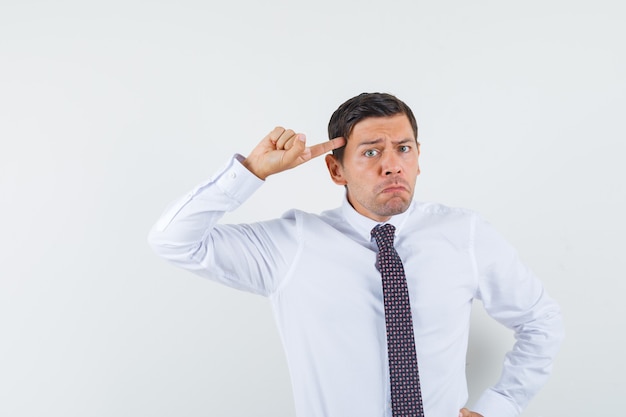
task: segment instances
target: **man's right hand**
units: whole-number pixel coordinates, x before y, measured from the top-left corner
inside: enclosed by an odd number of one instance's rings
[[[263,139],[252,151],[248,157],[243,161],[243,165],[260,179],[264,180],[270,175],[290,169],[321,155],[345,145],[346,141],[342,136],[310,147],[306,147],[306,138],[304,134],[300,133],[296,134],[293,130],[277,127],[267,135]]]

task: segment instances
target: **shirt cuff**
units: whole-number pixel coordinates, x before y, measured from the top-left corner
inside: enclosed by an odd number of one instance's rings
[[[259,178],[243,166],[242,162],[245,158],[239,154],[235,154],[220,173],[214,179],[216,186],[223,192],[239,204],[241,204],[249,198],[254,192],[260,188],[264,181]]]
[[[517,406],[504,396],[491,389],[487,389],[481,396],[472,409],[472,411],[480,414],[484,417],[517,417],[521,412]]]

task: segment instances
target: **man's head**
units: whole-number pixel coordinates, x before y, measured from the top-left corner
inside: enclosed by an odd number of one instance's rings
[[[343,148],[334,150],[332,155],[326,155],[326,162],[332,179],[335,183],[346,187],[348,200],[358,213],[378,221],[386,221],[392,216],[406,211],[412,201],[416,179],[419,174],[419,145],[417,141],[417,125],[412,112],[406,104],[392,95],[376,93],[363,93],[342,104],[333,114],[329,123],[329,134],[331,138],[344,137],[347,142]]]
[[[328,126],[328,130],[329,140],[338,137],[344,137],[347,141],[355,125],[366,118],[375,117],[385,117],[400,114],[406,115],[412,127],[415,139],[417,139],[418,133],[417,123],[412,111],[404,102],[392,95],[385,93],[361,93],[340,105],[331,117]],[[342,162],[345,146],[337,149],[333,150],[333,154],[338,161]]]

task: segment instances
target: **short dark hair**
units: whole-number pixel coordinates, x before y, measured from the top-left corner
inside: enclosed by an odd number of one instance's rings
[[[364,119],[372,117],[387,117],[402,114],[406,115],[412,127],[416,140],[418,131],[417,123],[412,111],[409,106],[395,96],[385,93],[361,93],[340,105],[331,117],[328,126],[329,140],[338,137],[343,137],[347,140],[356,124]],[[345,146],[333,150],[333,154],[338,161],[342,163]]]

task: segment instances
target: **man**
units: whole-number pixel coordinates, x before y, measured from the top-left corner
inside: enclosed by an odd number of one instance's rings
[[[268,134],[246,158],[235,156],[220,172],[171,207],[152,229],[149,240],[157,253],[177,265],[223,284],[269,297],[272,304],[290,368],[298,417],[464,416],[505,417],[518,415],[546,380],[563,333],[559,306],[548,297],[538,279],[520,262],[514,250],[490,226],[471,211],[418,202],[413,199],[420,152],[414,115],[406,104],[390,94],[364,93],[343,103],[330,118],[328,142],[306,148],[304,135],[278,127]],[[341,207],[318,215],[292,210],[279,219],[245,225],[218,225],[223,212],[236,209],[271,175],[294,167],[332,150],[325,158],[332,181],[345,187],[346,197]],[[488,314],[515,332],[517,341],[506,357],[500,380],[483,394],[471,412],[464,407],[467,400],[465,364],[472,299],[481,299]]]

